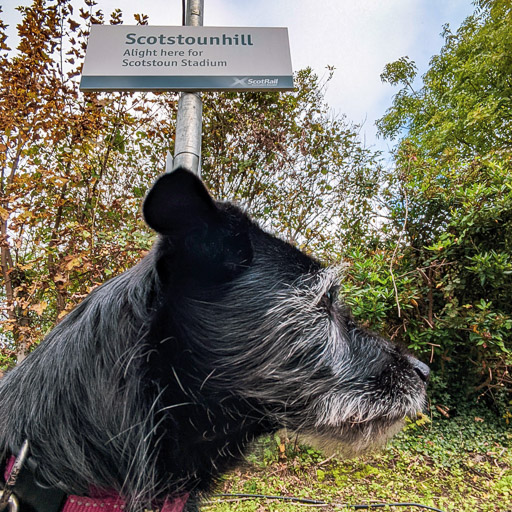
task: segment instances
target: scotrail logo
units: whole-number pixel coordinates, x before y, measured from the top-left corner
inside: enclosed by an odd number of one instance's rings
[[[268,87],[277,86],[279,82],[279,78],[255,78],[246,77],[242,78],[234,78],[231,87],[245,88],[256,87]]]

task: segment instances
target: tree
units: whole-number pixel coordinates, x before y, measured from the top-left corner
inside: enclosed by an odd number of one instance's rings
[[[147,133],[138,133],[139,127],[147,121],[147,114],[151,112],[153,131],[157,124],[144,96],[133,98],[123,93],[106,96],[79,94],[77,81],[84,54],[89,23],[103,21],[103,13],[94,10],[94,2],[87,0],[79,11],[79,22],[73,18],[74,8],[69,0],[46,1],[35,0],[32,5],[20,8],[24,17],[18,28],[20,40],[17,50],[9,52],[6,43],[5,25],[1,25],[2,61],[0,76],[0,163],[1,168],[0,213],[2,224],[1,268],[4,291],[4,321],[2,327],[5,357],[16,355],[20,360],[51,325],[57,321],[96,284],[131,264],[148,245],[149,234],[139,228],[139,206],[155,156],[151,151]],[[121,22],[120,13],[115,11],[110,23]],[[119,171],[125,166],[130,168],[129,175]]]
[[[423,87],[418,91],[412,90],[412,83],[416,74],[415,64],[405,57],[387,66],[380,78],[394,85],[403,84],[403,88],[396,96],[392,106],[378,123],[380,133],[387,137],[396,138],[405,129],[407,140],[417,144],[425,156],[447,160],[471,161],[474,157],[502,151],[509,152],[512,148],[510,133],[512,129],[512,99],[510,92],[512,85],[512,12],[509,0],[479,0],[474,14],[466,19],[455,34],[445,25],[443,33],[445,44],[439,55],[432,58],[429,69],[423,78]]]

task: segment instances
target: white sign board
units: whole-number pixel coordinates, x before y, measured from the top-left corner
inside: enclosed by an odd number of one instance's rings
[[[272,89],[285,90],[293,89],[293,75],[289,47],[288,32],[286,28],[218,27],[194,27],[190,26],[168,27],[157,26],[93,25],[89,38],[80,87],[84,91],[142,91],[189,90],[228,90],[239,91]]]

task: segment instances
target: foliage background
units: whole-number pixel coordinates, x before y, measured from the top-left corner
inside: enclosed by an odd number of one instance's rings
[[[452,417],[478,405],[490,409],[505,422],[509,421],[511,405],[512,257],[511,100],[512,26],[510,2],[502,0],[482,0],[475,3],[475,12],[455,33],[445,28],[442,53],[434,57],[418,91],[413,88],[416,66],[407,56],[387,65],[381,78],[399,88],[392,105],[379,123],[380,134],[396,140],[392,165],[384,165],[380,157],[360,144],[357,127],[344,117],[333,117],[323,96],[330,77],[322,81],[308,69],[297,72],[294,93],[204,94],[203,177],[216,197],[238,201],[268,229],[331,262],[345,262],[347,270],[342,292],[356,317],[371,327],[408,346],[433,366],[432,410]],[[149,248],[154,238],[141,221],[140,204],[149,185],[163,169],[166,150],[172,151],[177,98],[175,94],[81,94],[78,83],[90,23],[123,23],[120,9],[106,17],[91,0],[34,0],[30,6],[20,8],[24,18],[18,29],[20,44],[10,50],[4,24],[0,22],[0,190],[2,310],[0,366],[5,369],[23,358],[61,318],[93,288],[135,263]],[[146,16],[138,14],[135,22],[147,23]]]

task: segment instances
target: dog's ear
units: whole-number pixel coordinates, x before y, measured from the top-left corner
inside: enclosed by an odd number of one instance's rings
[[[214,201],[200,179],[189,171],[180,168],[172,172],[165,174],[158,179],[150,190],[144,202],[143,213],[147,224],[153,229],[161,234],[179,237],[205,225],[216,222],[219,213]]]
[[[228,205],[218,206],[198,177],[186,170],[181,168],[159,178],[147,195],[143,208],[144,217],[148,225],[159,233],[166,236],[173,242],[173,260],[168,259],[163,253],[158,264],[159,275],[165,280],[176,271],[177,261],[184,278],[188,275],[203,281],[225,282],[233,278],[250,265],[253,253],[248,230],[247,218],[237,209]]]

